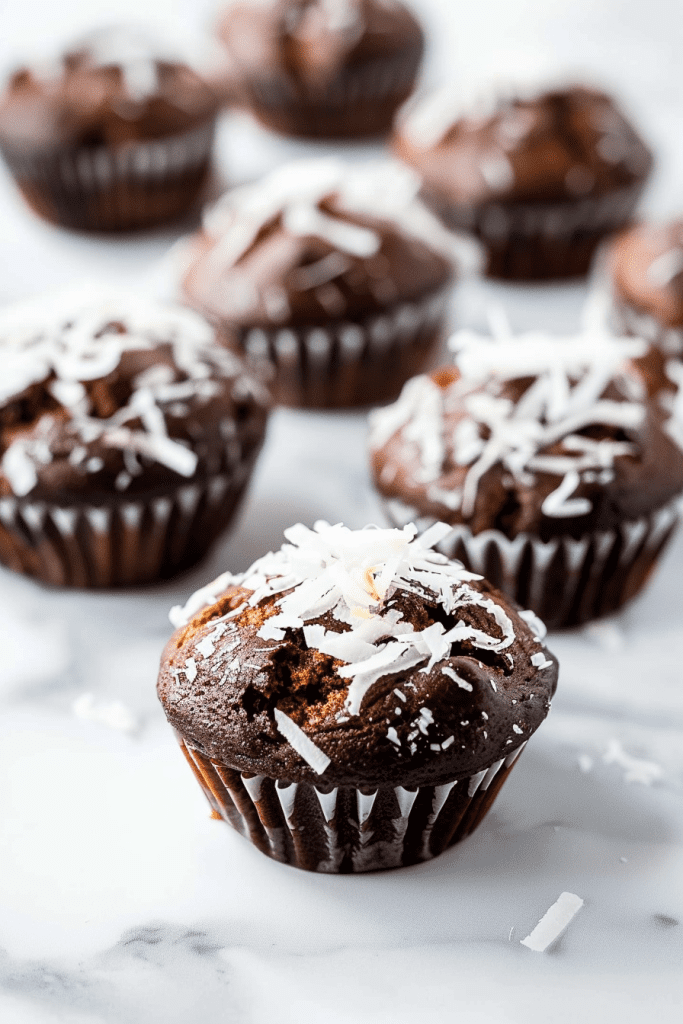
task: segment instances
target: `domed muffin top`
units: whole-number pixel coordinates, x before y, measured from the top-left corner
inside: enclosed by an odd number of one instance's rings
[[[237,68],[249,77],[286,79],[292,90],[322,89],[345,68],[371,61],[376,57],[400,51],[408,47],[422,48],[423,36],[419,25],[408,9],[396,0],[239,0],[227,7],[217,27],[218,36],[226,46]]]
[[[414,525],[400,530],[367,529],[353,531],[319,521],[311,531],[300,524],[284,532],[289,543],[237,576],[226,573],[171,613],[177,629],[163,656],[158,689],[167,717],[188,742],[239,770],[290,781],[321,781],[322,785],[428,785],[469,776],[516,750],[544,720],[557,680],[557,663],[541,644],[545,629],[532,612],[522,612],[487,583],[431,548],[451,530],[440,523],[418,538]]]
[[[218,106],[217,98],[202,77],[187,64],[161,56],[158,47],[139,31],[120,26],[94,32],[74,44],[62,58],[18,70],[11,76],[0,102],[0,135],[3,145],[17,152],[73,146],[121,146],[135,141],[162,138],[180,133],[213,116]]]
[[[251,326],[320,324],[332,320],[363,317],[397,303],[419,298],[446,285],[452,277],[453,263],[463,251],[463,242],[446,230],[418,198],[420,180],[411,170],[393,161],[380,161],[352,166],[335,159],[315,159],[286,164],[260,181],[228,192],[205,216],[203,231],[190,241],[183,287],[190,302],[211,317]]]
[[[226,463],[231,445],[238,462],[240,445],[263,435],[269,398],[260,384],[246,372],[238,357],[216,344],[213,328],[196,313],[112,291],[80,289],[20,304],[0,316],[0,358],[4,369],[0,378],[0,495],[18,497],[75,499],[84,492],[92,499],[110,494],[136,493],[216,472]]]
[[[496,528],[511,538],[526,531],[545,539],[562,534],[579,537],[588,532],[613,529],[625,520],[634,520],[662,506],[683,489],[683,453],[662,425],[662,414],[648,400],[648,387],[640,361],[649,348],[640,338],[610,338],[603,333],[588,330],[577,337],[557,338],[538,332],[516,337],[486,338],[464,330],[451,339],[455,366],[410,381],[396,404],[372,414],[372,444],[375,479],[383,494],[453,523],[466,523],[474,533]]]
[[[597,90],[581,87],[555,89],[537,96],[488,99],[469,108],[461,95],[449,87],[424,98],[409,109],[395,134],[394,149],[401,158],[414,165],[424,177],[426,187],[456,205],[480,204],[489,201],[516,202],[555,202],[602,195],[644,180],[653,161],[647,148],[609,96]]]

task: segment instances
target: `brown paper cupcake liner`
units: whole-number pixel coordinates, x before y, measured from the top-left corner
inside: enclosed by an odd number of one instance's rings
[[[338,322],[300,328],[253,328],[242,331],[238,342],[248,359],[260,372],[266,365],[274,368],[273,378],[268,386],[279,404],[308,408],[342,408],[390,401],[396,398],[406,380],[420,372],[440,337],[447,310],[450,294],[448,288],[428,295],[422,302],[397,304],[364,323]]]
[[[436,547],[448,556],[462,561],[469,570],[480,574],[523,607],[533,609],[550,629],[578,625],[615,612],[636,595],[648,580],[662,551],[672,535],[680,517],[680,505],[678,499],[645,517],[622,524],[618,529],[588,534],[578,539],[563,535],[545,542],[525,532],[512,539],[495,530],[487,530],[475,535],[465,526],[459,525]],[[414,521],[421,533],[437,521],[431,517],[417,517],[416,510],[394,499],[384,501],[388,518],[399,527]]]
[[[167,578],[199,561],[232,518],[249,478],[252,468],[251,463],[238,466],[233,473],[217,475],[211,479],[182,486],[167,494],[114,499],[107,505],[74,504],[60,505],[10,497],[0,499],[0,561],[11,569],[53,585],[94,588],[135,585]]]
[[[491,276],[509,279],[546,279],[587,274],[597,247],[605,235],[625,225],[630,219],[643,189],[643,182],[615,191],[603,196],[579,198],[559,203],[489,203],[479,206],[463,207],[441,206],[442,215],[451,228],[473,232],[488,249],[488,272]]]
[[[149,226],[177,217],[189,208],[197,196],[207,175],[215,129],[215,118],[192,130],[167,138],[130,144],[114,149],[103,147],[83,147],[37,156],[20,155],[5,151],[4,156],[23,195],[38,214],[52,221],[71,228],[96,231],[117,231]]]
[[[382,786],[369,792],[353,787],[340,787],[324,792],[309,784],[284,784],[266,776],[248,776],[203,753],[176,732],[179,743],[215,815],[222,818],[270,858],[304,869],[328,873],[354,873],[395,868],[429,860],[473,832],[488,811],[526,743],[473,776],[441,785],[414,788]]]
[[[249,86],[249,101],[255,115],[268,127],[283,133],[313,137],[372,136],[388,131],[395,112],[412,91],[422,56],[422,47],[413,47],[398,54],[378,58],[344,70],[332,80],[317,87],[306,87],[283,76],[253,81]]]

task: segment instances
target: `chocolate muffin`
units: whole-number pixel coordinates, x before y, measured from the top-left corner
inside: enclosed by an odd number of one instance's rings
[[[574,87],[547,92],[532,98],[503,99],[463,110],[463,100],[450,90],[441,91],[409,111],[394,134],[395,153],[419,170],[430,196],[449,225],[473,232],[487,246],[489,275],[518,281],[560,278],[586,274],[597,244],[608,234],[629,222],[652,165],[650,152],[609,96],[593,89]]]
[[[230,191],[205,216],[203,229],[189,241],[182,287],[186,301],[237,337],[240,348],[254,361],[274,366],[273,389],[276,400],[282,404],[315,408],[337,408],[381,402],[395,397],[406,379],[423,367],[440,339],[459,243],[418,200],[419,180],[411,170],[391,161],[347,166],[332,158],[288,163],[259,182]]]
[[[679,360],[683,359],[683,219],[663,224],[639,223],[617,236],[607,248],[604,261],[614,302],[614,321],[617,329],[646,338],[666,356]]]
[[[284,532],[289,543],[236,576],[226,573],[171,613],[177,629],[162,657],[158,694],[183,750],[214,811],[269,856],[305,869],[329,872],[355,872],[396,867],[428,859],[470,834],[488,810],[521,750],[547,714],[557,681],[558,664],[541,643],[545,628],[531,612],[523,612],[480,578],[431,548],[450,528],[440,524],[418,539],[413,525],[400,530],[350,530],[318,521],[312,531],[300,524]]]
[[[658,408],[648,400],[646,383],[636,359],[646,353],[646,343],[639,339],[614,339],[590,333],[574,338],[552,338],[539,333],[494,341],[464,332],[452,339],[456,366],[410,381],[396,404],[373,414],[371,444],[374,479],[393,523],[415,522],[421,530],[442,519],[455,528],[439,548],[485,576],[520,603],[533,609],[550,627],[571,626],[614,611],[635,595],[646,582],[678,519],[677,497],[683,490],[683,452],[663,427]]]
[[[208,174],[218,101],[206,82],[188,65],[160,57],[148,40],[126,29],[113,29],[92,33],[54,64],[19,69],[10,79],[0,100],[0,149],[25,199],[35,212],[46,219],[71,228],[96,231],[115,231],[144,228],[171,220],[186,212],[196,200]]]
[[[15,570],[53,584],[96,588],[144,583],[171,576],[199,560],[230,521],[247,482],[264,437],[268,399],[261,385],[250,376],[237,356],[216,344],[213,329],[193,311],[142,302],[133,296],[104,292],[65,294],[18,307],[0,317],[0,357],[3,369],[0,385],[0,561]]]
[[[237,81],[242,99],[264,125],[282,134],[318,138],[342,138],[375,136],[389,131],[396,110],[412,91],[424,49],[423,31],[411,13],[398,0],[241,0],[228,6],[216,30],[227,51],[233,85]]]

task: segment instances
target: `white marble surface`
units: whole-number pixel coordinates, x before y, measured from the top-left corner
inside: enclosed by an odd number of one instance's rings
[[[561,684],[551,717],[534,740],[476,836],[429,864],[370,877],[316,877],[271,862],[214,820],[166,725],[153,690],[159,653],[169,631],[167,609],[221,568],[240,569],[279,540],[283,526],[322,517],[356,526],[382,519],[366,476],[363,416],[279,413],[272,418],[268,441],[238,525],[203,566],[171,584],[135,593],[90,594],[50,591],[0,570],[0,1020],[5,1024],[187,1024],[195,1022],[356,1024],[423,1021],[504,1024],[508,1022],[680,1020],[683,1001],[683,728],[682,614],[683,536],[679,534],[648,592],[615,620],[595,628],[550,638],[562,663]],[[660,166],[646,204],[655,212],[677,211],[683,172],[678,54],[683,18],[680,0],[514,0],[465,5],[449,0],[425,0],[419,5],[434,34],[427,77],[478,75],[501,59],[551,57],[561,66],[591,67],[627,97],[660,155]],[[3,171],[0,181],[0,302],[88,274],[138,284],[154,278],[154,267],[175,237],[166,231],[147,239],[89,240],[42,225],[23,208]],[[580,286],[527,289],[476,284],[457,297],[457,314],[474,325],[491,297],[505,302],[515,326],[575,327],[584,295]],[[139,4],[65,1],[50,6],[4,1],[0,60],[20,51],[34,35],[36,10],[46,37],[113,9],[135,11]],[[239,117],[221,127],[220,163],[223,174],[244,178],[289,154],[312,149],[273,139]],[[563,938],[547,953],[533,953],[519,943],[565,889],[586,901]],[[138,727],[129,734],[75,716],[72,702],[89,691],[99,704],[122,701]],[[197,29],[205,20],[207,3],[155,3],[148,4],[151,15]]]

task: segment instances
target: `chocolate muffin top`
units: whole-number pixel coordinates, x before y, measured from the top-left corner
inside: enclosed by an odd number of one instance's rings
[[[550,91],[532,98],[517,97],[485,102],[466,110],[462,99],[451,89],[443,90],[415,105],[405,116],[394,137],[394,149],[400,157],[416,167],[425,179],[425,187],[452,205],[477,205],[491,201],[516,203],[559,202],[603,195],[642,182],[651,169],[652,155],[610,97],[603,93],[583,86]]]
[[[260,384],[246,372],[239,358],[215,343],[214,330],[193,311],[143,301],[131,295],[86,290],[22,304],[0,316],[0,495],[39,500],[106,502],[110,497],[162,492],[184,480],[201,479],[240,464],[245,453],[262,444],[269,398]]]
[[[411,13],[398,0],[239,0],[226,9],[217,27],[217,33],[239,73],[247,80],[264,79],[279,80],[289,99],[306,99],[308,95],[324,89],[344,71],[388,55],[400,56],[403,51],[422,50],[424,42],[421,28]]]
[[[130,143],[168,137],[188,130],[216,115],[218,99],[199,74],[186,64],[160,57],[148,39],[132,30],[113,28],[93,33],[74,45],[60,60],[31,67],[23,67],[12,75],[0,100],[0,141],[5,148],[17,153],[77,146],[98,147],[120,147]]]
[[[451,341],[456,365],[409,381],[397,403],[372,414],[371,450],[375,482],[384,496],[413,508],[416,514],[468,525],[474,534],[493,528],[512,538],[523,532],[546,539],[564,534],[578,538],[587,533],[612,529],[657,510],[683,490],[683,452],[664,428],[660,408],[649,402],[647,384],[638,359],[647,354],[647,343],[636,338],[614,338],[588,330],[578,337],[554,338],[540,333],[491,339],[460,331]]]
[[[533,613],[521,611],[483,580],[430,548],[451,530],[441,523],[418,539],[414,525],[400,530],[351,530],[319,521],[312,531],[299,524],[284,532],[289,544],[261,559],[240,576],[224,575],[171,613],[177,629],[162,658],[158,690],[167,718],[188,742],[238,770],[293,782],[315,782],[323,786],[431,785],[470,776],[519,748],[546,717],[557,680],[558,664],[541,643],[545,629]]]
[[[420,181],[410,169],[390,161],[348,166],[335,159],[316,159],[289,163],[257,182],[228,192],[205,216],[203,229],[189,241],[183,290],[190,303],[209,317],[242,326],[303,326],[364,317],[398,303],[419,299],[447,285],[452,278],[454,261],[462,249],[462,241],[446,231],[418,198]]]
[[[626,303],[637,311],[649,315],[664,329],[683,327],[683,220],[676,220],[665,224],[638,224],[618,236],[611,245],[607,254],[607,263],[617,301]]]

